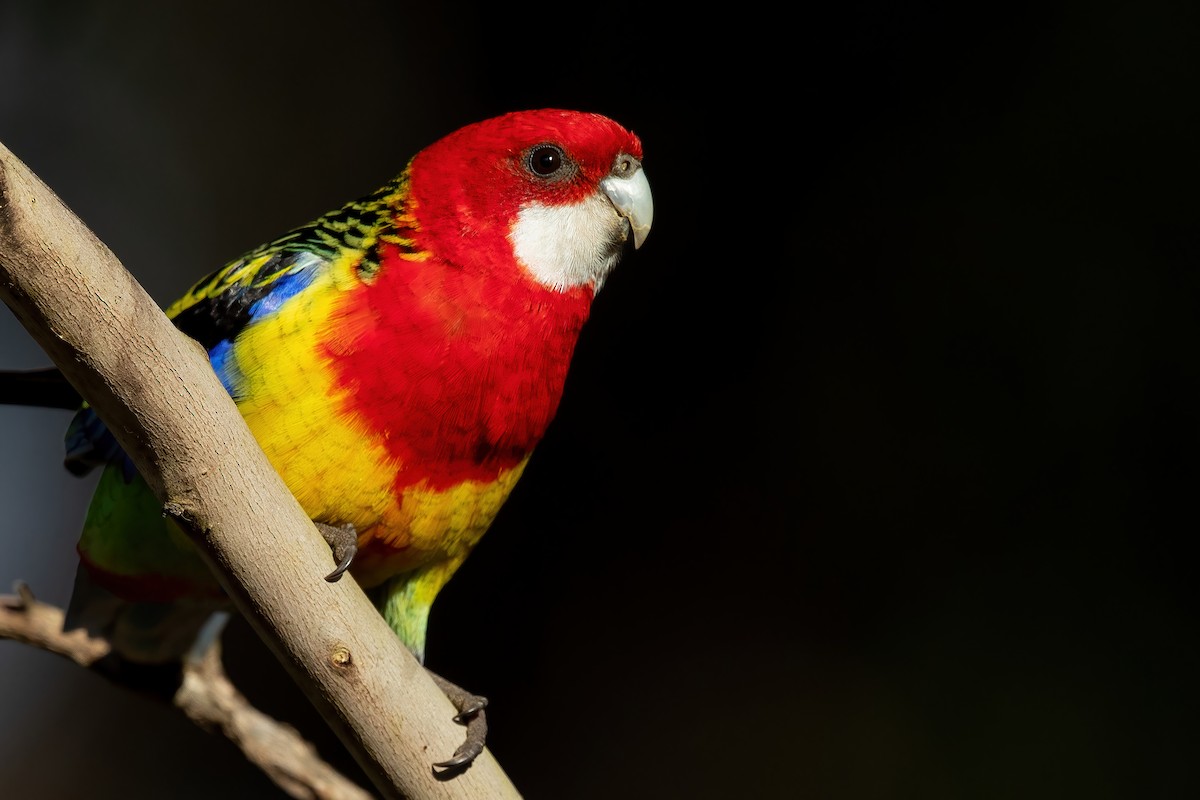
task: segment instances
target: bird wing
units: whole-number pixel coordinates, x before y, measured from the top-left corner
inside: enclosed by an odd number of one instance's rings
[[[338,259],[351,258],[355,263],[357,272],[367,280],[379,266],[377,249],[381,241],[396,241],[392,217],[407,197],[407,174],[402,174],[376,191],[250,251],[202,279],[165,310],[180,331],[199,342],[208,353],[214,369],[228,391],[236,397],[236,366],[230,356],[235,338],[252,323],[270,316],[331,268]],[[109,430],[86,403],[79,410],[67,431],[65,466],[74,474],[82,476],[97,466],[123,461],[127,478],[135,470]]]

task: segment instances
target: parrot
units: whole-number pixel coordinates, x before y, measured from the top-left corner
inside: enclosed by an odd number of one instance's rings
[[[198,282],[164,310],[178,329],[198,342],[266,456],[331,547],[331,582],[348,573],[363,587],[398,638],[423,665],[431,604],[495,519],[557,412],[575,347],[595,297],[627,250],[641,248],[652,225],[653,206],[640,137],[607,116],[588,112],[546,108],[512,112],[463,126],[415,153],[396,176],[372,192],[241,255]],[[6,373],[0,380],[0,402],[73,408],[76,412],[66,432],[64,465],[75,476],[100,471],[76,549],[80,558],[66,623],[105,635],[122,658],[142,665],[180,660],[213,615],[232,606],[185,534],[176,528],[103,421],[54,368]],[[487,702],[439,680],[464,719]],[[483,748],[478,742],[439,767],[467,765]]]

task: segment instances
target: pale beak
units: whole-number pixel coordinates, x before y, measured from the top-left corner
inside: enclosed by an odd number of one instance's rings
[[[635,248],[640,248],[650,230],[653,216],[653,201],[648,181],[640,164],[631,173],[622,175],[612,174],[600,181],[600,186],[613,204],[618,214],[627,220],[631,229]]]

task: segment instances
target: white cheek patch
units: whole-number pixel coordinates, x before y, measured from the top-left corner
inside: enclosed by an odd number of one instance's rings
[[[581,202],[570,206],[548,206],[535,204],[521,210],[509,236],[516,257],[542,285],[558,290],[592,283],[597,292],[620,258],[627,225],[605,197],[594,195]]]

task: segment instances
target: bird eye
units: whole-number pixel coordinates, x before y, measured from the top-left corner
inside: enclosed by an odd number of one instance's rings
[[[614,162],[613,173],[620,177],[627,177],[633,174],[637,170],[639,163],[636,159],[631,156],[624,154],[619,154]]]
[[[530,151],[527,160],[528,168],[536,175],[542,177],[552,177],[562,170],[566,161],[563,151],[557,146],[546,144],[537,146]]]

